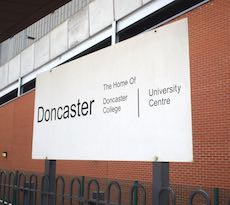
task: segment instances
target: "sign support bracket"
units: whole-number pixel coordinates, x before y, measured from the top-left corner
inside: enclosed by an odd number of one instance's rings
[[[47,191],[55,193],[56,177],[56,160],[47,160],[46,158],[45,163],[45,176],[48,176],[49,180],[49,188],[48,186],[49,190]],[[55,196],[53,195],[54,196],[49,196],[48,204],[51,205],[55,205]]]
[[[160,195],[159,195],[162,188],[170,186],[169,185],[169,162],[153,162],[152,165],[152,204],[155,205],[168,205],[169,199],[169,197],[167,192],[164,192]]]

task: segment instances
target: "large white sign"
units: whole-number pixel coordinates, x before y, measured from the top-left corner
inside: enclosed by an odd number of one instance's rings
[[[34,124],[32,159],[68,159],[91,160],[109,160],[162,161],[193,161],[192,146],[191,100],[190,91],[189,55],[188,38],[188,30],[187,19],[182,20],[143,34],[92,54],[63,65],[52,71],[47,72],[37,77],[36,89]]]

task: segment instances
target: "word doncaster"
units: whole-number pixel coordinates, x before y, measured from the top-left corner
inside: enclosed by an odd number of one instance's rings
[[[90,115],[92,115],[92,111],[93,103],[95,102],[94,100],[90,100],[88,103],[87,101],[81,102],[79,98],[76,104],[61,106],[57,108],[45,109],[42,106],[38,107],[38,117],[37,122],[39,123],[43,121],[43,120],[47,122],[48,121],[58,120],[72,118]]]

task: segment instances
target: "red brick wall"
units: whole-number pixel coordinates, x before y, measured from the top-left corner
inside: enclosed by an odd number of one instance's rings
[[[170,167],[171,169],[171,179],[174,183],[196,185],[211,187],[230,188],[230,1],[222,0],[214,0],[186,14],[189,20],[190,54],[191,77],[192,91],[192,104],[193,126],[193,139],[194,163],[187,163],[183,164],[177,163],[172,163]]]
[[[33,119],[34,96],[34,92],[31,92],[19,98],[0,107],[0,152],[7,151],[9,157],[5,158],[0,157],[0,169],[17,170],[28,170],[42,172],[44,168],[43,167],[44,162],[37,160],[31,160],[32,152],[32,141]]]
[[[189,23],[190,49],[191,78],[192,88],[193,141],[194,151],[194,163],[170,163],[170,179],[172,183],[192,186],[215,187],[230,189],[230,0],[213,0],[208,3],[180,17],[188,17]],[[7,159],[0,158],[0,168],[9,169],[17,169],[37,171],[41,172],[44,169],[42,161],[36,160],[31,160],[31,147],[34,92],[32,92],[12,102],[0,107],[0,151],[8,151],[9,155]],[[86,161],[57,161],[57,170],[59,174],[94,176],[98,177],[130,180],[151,181],[152,173],[152,167],[151,163],[143,162],[108,162]]]

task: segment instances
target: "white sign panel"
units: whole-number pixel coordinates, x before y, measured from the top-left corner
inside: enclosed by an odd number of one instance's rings
[[[164,161],[192,161],[193,157],[192,150],[191,102],[190,89],[188,30],[187,19],[180,21],[140,35],[136,37],[61,66],[53,71],[47,72],[37,77],[36,90],[32,157],[36,159],[66,159],[95,160]]]

